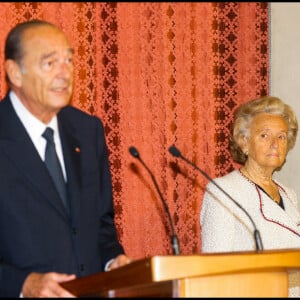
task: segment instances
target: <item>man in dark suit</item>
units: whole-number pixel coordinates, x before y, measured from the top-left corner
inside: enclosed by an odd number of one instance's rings
[[[73,51],[64,33],[53,24],[36,20],[22,23],[13,28],[8,35],[5,47],[5,64],[6,76],[10,89],[0,105],[0,297],[68,297],[72,295],[58,284],[75,278],[118,267],[130,262],[119,242],[115,225],[109,164],[102,122],[97,118],[89,115],[69,105],[73,83]],[[47,126],[53,129],[56,150],[61,166],[67,192],[67,204],[63,203],[45,163],[47,141],[42,135]]]

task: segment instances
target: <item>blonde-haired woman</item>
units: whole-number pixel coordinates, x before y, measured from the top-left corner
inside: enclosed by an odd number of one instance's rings
[[[300,219],[299,204],[294,190],[273,179],[274,172],[279,171],[285,162],[287,154],[295,145],[298,129],[297,119],[291,107],[276,97],[266,96],[248,102],[240,106],[235,112],[230,143],[230,149],[233,159],[242,165],[239,169],[235,170],[224,176],[214,179],[216,183],[238,203],[237,205],[230,199],[212,182],[208,183],[204,196],[200,216],[202,247],[202,252],[227,252],[256,250],[256,245],[251,221],[244,211],[238,207],[238,204],[247,211],[253,220],[260,234],[264,249],[277,249],[300,248]],[[300,279],[297,273],[292,273],[289,280],[289,297],[300,296]]]

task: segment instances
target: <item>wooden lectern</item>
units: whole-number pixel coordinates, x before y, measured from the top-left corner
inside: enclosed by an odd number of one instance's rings
[[[300,271],[300,249],[288,250],[270,250],[259,252],[237,252],[218,254],[183,255],[175,256],[156,256],[135,261],[123,267],[107,272],[98,273],[60,284],[78,297],[187,297],[288,297],[288,273]]]

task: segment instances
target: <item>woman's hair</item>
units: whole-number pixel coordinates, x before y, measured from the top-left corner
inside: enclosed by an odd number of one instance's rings
[[[270,96],[265,96],[260,98],[252,100],[248,102],[243,104],[235,111],[232,129],[230,139],[229,149],[234,160],[239,163],[243,164],[247,161],[247,156],[242,150],[240,146],[242,141],[244,137],[249,139],[250,133],[250,129],[251,123],[253,119],[257,114],[264,113],[281,116],[286,122],[288,126],[287,147],[287,151],[291,150],[295,145],[298,129],[298,124],[296,116],[294,112],[290,106],[286,104],[280,99],[276,97]]]

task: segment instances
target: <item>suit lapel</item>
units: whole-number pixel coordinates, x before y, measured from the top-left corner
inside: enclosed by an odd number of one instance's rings
[[[41,159],[25,128],[16,114],[8,98],[7,98],[1,102],[2,107],[0,117],[3,122],[0,121],[0,151],[4,151],[3,152],[16,168],[16,172],[23,175],[26,180],[37,190],[41,193],[40,201],[45,201],[58,211],[64,218],[68,218],[67,214],[44,163]]]
[[[270,200],[262,191],[261,193],[262,203],[262,211],[264,218],[268,220],[278,224],[280,226],[290,230],[297,232],[300,236],[300,226],[299,228],[300,215],[290,203],[291,200],[287,199],[287,195],[285,193],[281,193],[285,207],[284,210],[278,206],[275,202]]]
[[[74,222],[77,218],[80,210],[80,197],[81,175],[81,145],[78,138],[76,136],[76,131],[73,127],[67,120],[63,119],[58,114],[58,122],[59,126],[60,136],[62,143],[63,152],[68,184],[68,198],[70,206],[71,214]]]

